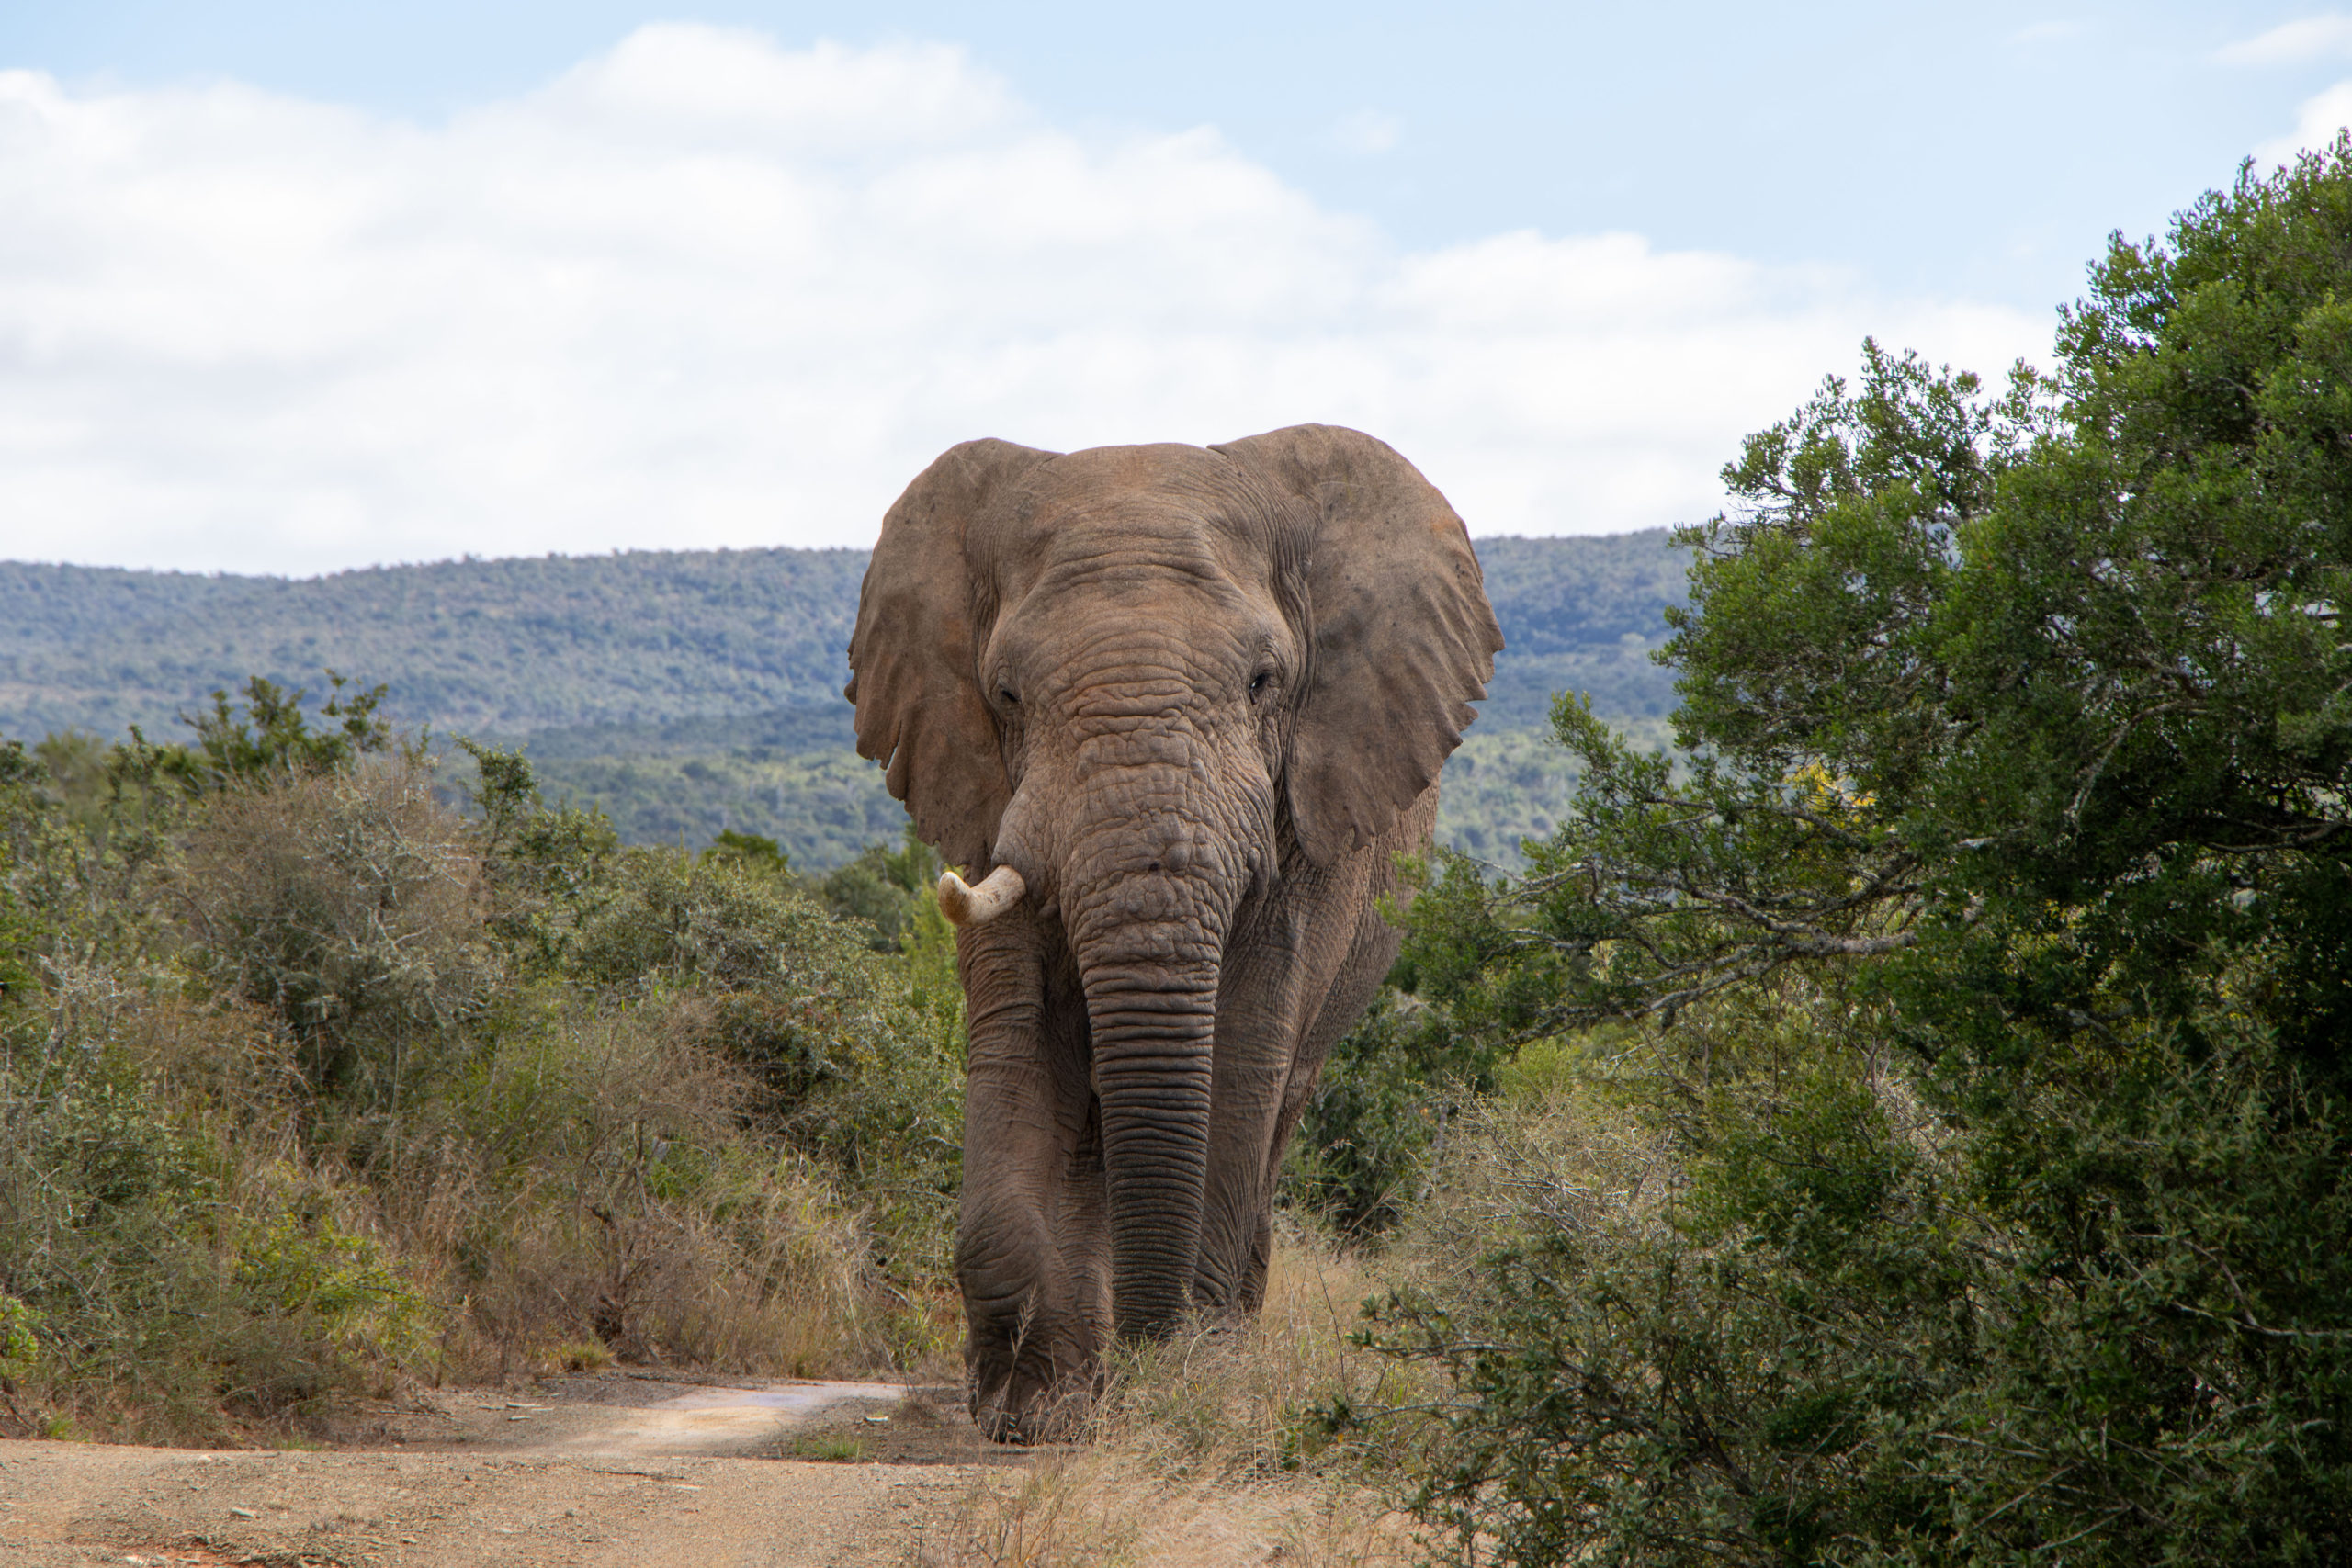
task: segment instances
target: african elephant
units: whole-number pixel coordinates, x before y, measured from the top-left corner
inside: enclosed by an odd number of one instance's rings
[[[865,581],[850,655],[857,742],[947,863],[941,904],[955,920],[969,1029],[964,1191],[956,1254],[974,1416],[999,1441],[1065,1436],[1090,1402],[1106,1337],[1161,1335],[1192,1310],[1249,1314],[1263,1299],[1275,1172],[1328,1052],[1374,995],[1400,944],[1375,906],[1396,885],[1396,853],[1425,845],[1435,822],[1438,773],[1483,695],[1502,640],[1463,523],[1430,483],[1386,445],[1351,430],[1306,424],[1209,448],[1163,444],[1055,454],[989,439],[954,446],[918,477],[888,513]]]

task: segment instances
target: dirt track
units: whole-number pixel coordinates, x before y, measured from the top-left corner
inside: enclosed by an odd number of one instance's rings
[[[842,1383],[744,1382],[728,1388],[611,1373],[543,1382],[526,1394],[487,1390],[449,1391],[361,1418],[335,1449],[268,1451],[190,1451],[40,1441],[0,1442],[0,1568],[107,1563],[447,1568],[476,1564],[718,1564],[784,1568],[904,1564],[925,1529],[935,1529],[989,1468],[1017,1457],[988,1447],[963,1417],[954,1390]]]

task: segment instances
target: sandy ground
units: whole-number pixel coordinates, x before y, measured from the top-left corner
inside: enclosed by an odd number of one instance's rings
[[[527,1391],[447,1390],[350,1418],[334,1448],[273,1451],[195,1451],[39,1441],[0,1441],[0,1568],[96,1563],[253,1568],[449,1568],[475,1564],[706,1564],[768,1568],[905,1564],[989,1468],[1021,1457],[986,1445],[962,1414],[957,1391],[875,1384],[746,1381],[726,1387],[618,1372],[542,1381]]]

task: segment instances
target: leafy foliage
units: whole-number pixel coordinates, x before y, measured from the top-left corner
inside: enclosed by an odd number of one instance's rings
[[[1500,1044],[1631,1015],[1663,1067],[1621,1080],[1679,1140],[1689,1188],[1653,1224],[1554,1235],[1505,1251],[1465,1301],[1394,1300],[1383,1320],[1394,1351],[1452,1368],[1467,1394],[1424,1515],[1495,1534],[1513,1562],[2330,1562],[2352,1551],[2352,1283],[2340,1244],[2352,1200],[2346,981],[2352,654],[2337,626],[2352,562],[2352,139],[2199,200],[2160,243],[2115,241],[2062,326],[2055,373],[2015,372],[2005,392],[1867,344],[1858,384],[1831,383],[1792,420],[1752,437],[1724,476],[1742,508],[1682,536],[1698,554],[1668,655],[1680,670],[1679,767],[1626,748],[1580,703],[1561,704],[1555,728],[1583,763],[1577,806],[1521,880],[1496,889],[1456,866],[1424,897],[1412,949],[1425,993],[1477,1038]],[[1817,1041],[1796,1072],[1754,1073],[1741,1052],[1795,1025]]]
[[[1287,1151],[1279,1189],[1283,1201],[1311,1212],[1342,1236],[1363,1241],[1393,1228],[1422,1190],[1428,1160],[1451,1117],[1471,1095],[1492,1089],[1491,1060],[1464,1059],[1453,1037],[1417,998],[1392,983],[1334,1048]]]
[[[319,709],[320,716],[335,722],[333,728],[312,729],[301,705],[306,691],[282,688],[261,675],[248,677],[242,705],[233,704],[225,690],[214,690],[210,710],[181,717],[197,734],[193,747],[165,749],[159,756],[164,770],[188,780],[194,787],[216,789],[232,783],[254,783],[288,774],[321,774],[345,769],[362,754],[387,751],[391,746],[390,726],[379,711],[387,689],[381,685],[344,695],[347,679],[330,669],[326,671],[332,691]]]
[[[903,830],[900,847],[895,852],[879,843],[868,846],[856,859],[829,874],[819,886],[822,898],[837,916],[864,919],[875,928],[876,951],[899,952],[924,908],[936,911],[935,886],[944,867],[936,852],[920,840],[910,822]]]
[[[942,1350],[946,1252],[958,1176],[962,1016],[940,918],[913,895],[890,953],[866,919],[837,917],[791,874],[778,847],[741,834],[710,855],[626,847],[596,813],[547,807],[522,756],[476,745],[469,814],[440,797],[423,746],[383,727],[369,692],[306,710],[301,696],[258,679],[196,720],[189,745],[67,738],[0,748],[0,1425],[216,1440],[243,1429],[281,1430],[333,1400],[431,1371],[500,1371],[559,1348],[789,1371],[921,1363]]]

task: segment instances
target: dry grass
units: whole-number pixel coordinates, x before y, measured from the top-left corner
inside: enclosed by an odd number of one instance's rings
[[[608,1006],[563,996],[507,1019],[469,1067],[399,1117],[339,1109],[310,1086],[294,1033],[274,1010],[231,998],[202,1005],[174,990],[130,988],[111,1000],[89,987],[68,1045],[81,1063],[61,1087],[32,1083],[0,1062],[0,1318],[33,1313],[34,1348],[0,1369],[0,1434],[62,1428],[111,1438],[193,1443],[286,1440],[338,1397],[390,1395],[401,1382],[500,1379],[612,1359],[803,1377],[898,1371],[952,1377],[953,1316],[894,1291],[875,1266],[870,1211],[815,1164],[745,1126],[749,1074],[709,1044],[707,998],[685,992]]]
[[[743,1133],[740,1115],[754,1091],[751,1074],[708,1043],[708,998],[684,993],[608,1009],[573,1007],[503,1038],[458,1092],[415,1122],[393,1178],[376,1181],[390,1223],[411,1256],[441,1260],[443,1294],[463,1300],[459,1323],[443,1341],[440,1376],[503,1376],[571,1358],[571,1347],[589,1341],[624,1360],[801,1376],[903,1367],[922,1358],[905,1307],[875,1275],[866,1213],[806,1159]]]
[[[912,1555],[918,1568],[1145,1568],[1278,1562],[1324,1568],[1403,1564],[1414,1560],[1410,1522],[1386,1506],[1376,1486],[1378,1472],[1413,1441],[1413,1433],[1396,1426],[1344,1449],[1329,1446],[1309,1412],[1340,1396],[1358,1404],[1411,1402],[1396,1368],[1346,1342],[1359,1321],[1359,1303],[1381,1285],[1363,1265],[1311,1236],[1279,1236],[1261,1318],[1243,1329],[1201,1329],[1125,1356],[1115,1367],[1088,1445],[1043,1450],[1019,1471],[987,1476]]]
[[[1621,1106],[1566,1074],[1559,1081],[1482,1105],[1456,1128],[1437,1166],[1435,1190],[1385,1252],[1368,1260],[1296,1233],[1279,1238],[1263,1316],[1250,1328],[1183,1335],[1125,1357],[1115,1368],[1089,1446],[1043,1452],[1011,1478],[1001,1473],[978,1485],[912,1557],[919,1568],[1201,1568],[1265,1563],[1382,1568],[1423,1561],[1414,1521],[1395,1508],[1397,1485],[1417,1472],[1428,1430],[1412,1412],[1437,1396],[1425,1371],[1403,1368],[1351,1344],[1363,1300],[1397,1286],[1441,1282],[1505,1239],[1551,1226],[1583,1232],[1654,1223],[1675,1178],[1663,1141]],[[1356,1412],[1389,1410],[1336,1445],[1309,1413],[1343,1398]]]
[[[1399,1568],[1417,1560],[1410,1521],[1388,1510],[1370,1490],[1319,1480],[1275,1484],[1169,1481],[1129,1452],[1100,1447],[1043,1453],[1019,1472],[993,1472],[963,1498],[944,1528],[929,1533],[909,1556],[913,1568],[1229,1568],[1275,1563],[1309,1568]]]
[[[1680,1177],[1668,1137],[1591,1083],[1569,1077],[1508,1098],[1483,1100],[1465,1110],[1431,1171],[1430,1193],[1414,1208],[1390,1247],[1391,1273],[1400,1280],[1450,1294],[1487,1253],[1544,1232],[1586,1235],[1657,1224]]]
[[[1339,1398],[1357,1406],[1411,1404],[1412,1392],[1395,1365],[1348,1342],[1361,1325],[1361,1303],[1387,1287],[1387,1275],[1322,1238],[1286,1228],[1278,1235],[1262,1312],[1253,1324],[1205,1326],[1120,1354],[1093,1421],[1096,1441],[1135,1455],[1156,1472],[1172,1478],[1277,1476],[1305,1468],[1329,1468],[1350,1456],[1329,1453],[1310,1412]]]

